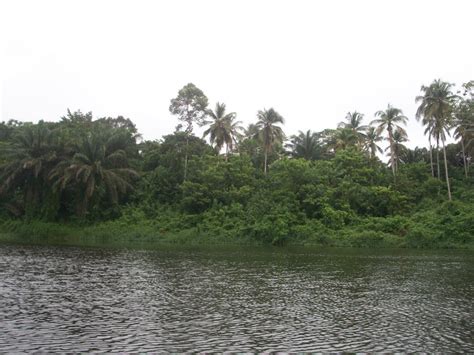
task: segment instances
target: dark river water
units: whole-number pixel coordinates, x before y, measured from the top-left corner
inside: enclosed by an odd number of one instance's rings
[[[474,352],[474,254],[466,251],[431,251],[342,249],[321,250],[303,249],[188,248],[120,249],[13,245],[0,245],[0,352],[132,351],[195,352],[220,351],[385,351]]]

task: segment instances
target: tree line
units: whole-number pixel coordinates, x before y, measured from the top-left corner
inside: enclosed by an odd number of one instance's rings
[[[409,138],[405,129],[408,119],[400,109],[391,105],[375,113],[373,120],[364,125],[365,116],[358,111],[349,112],[337,127],[315,132],[310,130],[287,136],[283,130],[285,119],[273,108],[258,110],[255,122],[244,128],[234,112],[229,112],[225,104],[217,103],[211,110],[207,96],[192,83],[185,85],[171,101],[169,110],[180,121],[175,131],[155,141],[144,141],[131,120],[122,116],[93,119],[92,113],[69,112],[57,122],[26,123],[13,120],[0,123],[0,218],[90,223],[124,218],[135,213],[160,225],[160,230],[186,228],[213,229],[223,233],[239,230],[256,238],[283,239],[305,228],[344,228],[361,222],[363,218],[386,218],[437,207],[446,199],[456,199],[467,208],[473,204],[471,161],[474,151],[474,81],[463,84],[461,90],[454,92],[454,85],[436,79],[430,85],[421,87],[416,118],[422,122],[428,139],[428,148],[409,149],[405,144]],[[204,127],[202,138],[194,134],[195,126]],[[445,140],[452,134],[456,142],[448,145]],[[389,159],[387,164],[378,158],[385,153]],[[389,144],[385,150],[380,147],[383,140]]]
[[[408,135],[404,127],[408,120],[401,109],[388,104],[387,108],[376,112],[375,118],[368,126],[362,124],[364,115],[356,111],[347,113],[345,121],[341,122],[336,130],[329,129],[322,132],[301,132],[290,137],[290,141],[286,146],[293,157],[309,159],[321,158],[324,149],[327,156],[339,149],[354,148],[367,154],[374,159],[378,153],[384,153],[378,144],[385,138],[388,142],[389,165],[395,178],[400,163],[409,162],[408,156],[411,152],[403,143],[408,142]],[[210,135],[210,143],[220,152],[225,145],[225,158],[231,152],[240,152],[238,148],[243,139],[257,139],[261,144],[264,154],[263,170],[266,175],[268,167],[268,157],[275,148],[283,156],[282,148],[285,141],[285,135],[281,127],[284,123],[284,119],[274,108],[258,111],[256,124],[250,124],[245,131],[240,121],[236,121],[236,113],[227,113],[225,104],[217,103],[214,111],[207,109],[208,100],[202,91],[192,84],[187,84],[171,102],[170,111],[186,124],[185,135],[192,133],[193,124],[209,127],[204,133],[204,137]],[[461,155],[465,173],[467,178],[473,147],[474,126],[473,121],[473,95],[474,80],[462,85],[464,92],[460,95],[453,92],[454,85],[437,79],[428,86],[423,85],[421,89],[422,95],[415,97],[419,105],[416,114],[416,119],[421,121],[428,137],[431,174],[435,177],[432,140],[436,141],[436,177],[441,178],[439,153],[441,141],[444,157],[445,176],[449,200],[451,197],[445,144],[447,138],[454,129],[454,138],[459,141],[462,148]]]

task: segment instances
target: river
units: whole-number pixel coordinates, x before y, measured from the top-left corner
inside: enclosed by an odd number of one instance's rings
[[[0,248],[0,352],[158,351],[167,352],[238,351],[242,352],[283,351],[381,351],[474,352],[474,254],[468,251],[435,251],[340,249],[160,247],[140,248],[103,248],[2,244]]]

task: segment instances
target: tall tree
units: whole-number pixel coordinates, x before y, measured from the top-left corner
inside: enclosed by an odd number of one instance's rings
[[[393,152],[395,159],[394,158],[393,162],[395,165],[395,170],[398,171],[399,163],[404,163],[404,162],[402,158],[405,154],[407,148],[403,143],[407,142],[408,140],[406,132],[404,130],[396,129],[393,133]],[[386,150],[387,150],[391,147],[387,147]]]
[[[266,176],[268,166],[268,154],[272,151],[273,147],[276,142],[282,143],[284,139],[284,134],[282,129],[278,124],[284,124],[284,118],[276,111],[272,108],[266,110],[259,110],[257,116],[258,120],[256,124],[258,128],[261,139],[263,143],[264,153],[264,172]]]
[[[468,176],[468,172],[469,168],[468,164],[468,160],[466,152],[466,143],[472,134],[472,130],[474,130],[474,116],[467,108],[463,108],[459,107],[456,113],[456,119],[454,125],[455,125],[454,138],[459,140],[461,144],[463,161],[464,170],[466,179]]]
[[[347,149],[351,147],[355,147],[358,143],[358,137],[356,133],[352,129],[348,128],[338,128],[332,132],[332,136],[330,136],[327,143],[334,151]]]
[[[382,149],[377,143],[383,140],[382,136],[380,134],[375,127],[371,126],[369,128],[368,126],[365,136],[365,148],[368,153],[370,158],[375,158],[377,153],[382,153]]]
[[[451,195],[448,170],[446,156],[445,141],[452,124],[454,107],[457,96],[452,93],[453,84],[441,81],[440,79],[436,79],[428,86],[422,86],[421,90],[424,94],[416,97],[416,102],[420,102],[416,116],[423,117],[423,124],[427,126],[427,132],[436,140],[438,148],[440,139],[443,146],[444,161],[446,180],[449,200],[451,200]],[[437,156],[438,176],[439,178],[439,149],[437,149]]]
[[[474,92],[471,91],[474,86],[474,81],[472,81],[463,85],[465,91],[462,98],[459,101],[455,111],[455,120],[454,125],[455,129],[454,133],[454,137],[460,141],[462,150],[463,163],[466,179],[468,176],[470,157],[467,156],[468,146],[474,141]]]
[[[350,129],[357,138],[358,142],[357,146],[361,150],[365,137],[365,131],[367,130],[367,126],[361,124],[363,120],[364,115],[356,111],[352,112],[348,112],[345,118],[345,122],[340,122],[339,127],[342,128]]]
[[[287,146],[291,149],[290,154],[294,157],[299,158],[303,158],[307,160],[315,160],[321,158],[322,152],[322,147],[320,143],[318,133],[313,132],[309,130],[305,132],[299,131],[298,135],[293,135],[290,142]]]
[[[206,121],[205,124],[209,124],[209,128],[204,132],[203,136],[205,137],[209,135],[211,144],[215,144],[216,147],[219,153],[223,146],[226,145],[225,158],[227,162],[229,151],[233,151],[234,143],[236,143],[242,129],[240,121],[236,121],[236,115],[234,112],[230,113],[226,113],[226,104],[217,103],[214,111],[208,109],[208,116],[213,120],[209,121]]]
[[[177,116],[179,120],[186,124],[185,132],[187,137],[186,142],[186,147],[184,165],[184,180],[186,180],[187,175],[188,157],[189,137],[192,133],[193,129],[193,124],[196,123],[200,125],[202,124],[207,113],[208,100],[202,91],[193,84],[189,83],[180,90],[177,97],[171,100],[169,110],[172,114]]]
[[[406,134],[405,130],[399,125],[405,125],[408,119],[405,115],[404,117],[402,110],[394,107],[388,103],[387,109],[384,111],[381,110],[376,112],[375,116],[379,118],[372,121],[371,124],[377,124],[377,132],[380,133],[386,130],[388,135],[389,146],[390,154],[390,163],[394,177],[396,174],[396,168],[394,146],[393,132],[397,129]]]

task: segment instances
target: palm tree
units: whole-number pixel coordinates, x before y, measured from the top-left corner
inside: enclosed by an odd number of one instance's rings
[[[466,179],[468,177],[469,165],[468,160],[466,156],[466,147],[472,140],[474,136],[474,102],[467,100],[465,101],[461,101],[455,112],[455,125],[454,138],[460,140],[462,150],[464,170]]]
[[[377,131],[380,135],[382,131],[386,130],[388,134],[389,147],[390,153],[390,163],[394,177],[396,174],[396,168],[394,146],[393,132],[397,129],[406,134],[405,130],[399,125],[401,124],[405,125],[408,119],[405,115],[404,117],[402,110],[394,107],[388,104],[386,111],[376,111],[375,116],[379,118],[372,121],[371,124],[377,124]]]
[[[243,134],[238,136],[239,142],[238,141],[239,154],[244,154],[242,153],[248,154],[257,166],[258,157],[261,149],[260,144],[261,144],[260,140],[259,129],[256,124],[250,123],[247,128],[243,129]]]
[[[58,164],[52,171],[49,176],[50,180],[54,181],[54,185],[58,190],[63,190],[72,185],[76,188],[79,195],[79,202],[77,205],[77,213],[80,217],[84,217],[90,205],[91,200],[99,197],[101,191],[106,191],[110,201],[116,204],[121,194],[133,189],[130,181],[139,175],[135,170],[128,168],[128,160],[126,152],[122,143],[120,135],[114,135],[107,137],[102,136],[98,134],[92,134],[84,138],[70,162],[64,161]]]
[[[322,152],[322,148],[320,143],[318,134],[309,130],[306,133],[299,131],[298,135],[293,135],[291,138],[291,142],[287,145],[291,150],[290,154],[294,157],[299,158],[303,158],[307,160],[315,160],[321,157]]]
[[[467,122],[466,122],[461,119],[456,120],[454,135],[454,138],[460,140],[461,144],[463,160],[463,163],[465,175],[466,179],[468,176],[468,168],[466,158],[465,141],[468,131],[467,133],[468,127]]]
[[[353,112],[348,112],[346,115],[346,122],[340,122],[339,125],[340,128],[346,128],[352,130],[353,134],[358,137],[358,146],[360,150],[366,136],[365,131],[367,130],[367,126],[361,125],[364,115],[356,111]]]
[[[395,171],[399,171],[398,170],[399,163],[405,163],[402,159],[402,157],[405,153],[407,151],[407,147],[402,143],[404,143],[408,141],[406,132],[404,130],[396,129],[393,133],[393,151],[395,158],[393,162],[395,165]],[[386,150],[387,151],[391,147],[387,147]]]
[[[365,148],[369,154],[370,159],[371,158],[375,158],[377,152],[382,153],[382,149],[377,143],[383,140],[383,139],[380,134],[375,127],[371,126],[367,129],[365,136]]]
[[[422,86],[421,89],[424,95],[416,97],[416,102],[421,102],[416,115],[418,119],[423,115],[423,124],[427,126],[426,132],[432,136],[437,141],[437,147],[439,147],[439,141],[442,140],[443,149],[446,180],[448,191],[448,197],[451,201],[451,195],[445,148],[446,134],[448,134],[452,123],[454,103],[457,98],[452,92],[453,84],[441,81],[440,79],[436,79],[428,86]],[[437,149],[437,156],[438,176],[439,178],[439,149]]]
[[[218,103],[216,105],[215,111],[209,110],[207,111],[207,115],[212,118],[213,121],[206,121],[205,123],[210,125],[208,129],[204,132],[203,137],[210,136],[210,142],[215,145],[219,152],[225,144],[226,147],[225,158],[227,162],[228,152],[233,150],[234,143],[236,143],[242,129],[241,122],[235,120],[237,114],[233,113],[226,113],[226,105]]]
[[[263,110],[258,111],[257,116],[258,120],[256,124],[259,130],[259,134],[263,143],[264,153],[264,172],[266,176],[267,171],[268,161],[268,155],[272,150],[275,143],[282,143],[284,139],[284,134],[282,129],[278,124],[284,124],[284,118],[277,112],[272,108],[268,110]]]
[[[429,153],[427,149],[423,147],[423,148],[416,147],[413,149],[403,149],[401,153],[401,161],[402,159],[405,164],[411,163],[426,162],[426,157]]]
[[[24,194],[24,201],[26,209],[39,207],[43,196],[47,191],[48,176],[49,172],[57,163],[59,159],[56,148],[54,134],[44,123],[40,122],[39,124],[23,127],[18,135],[14,137],[12,146],[6,145],[3,149],[3,153],[8,161],[0,167],[0,179],[2,182],[0,185],[0,194],[18,187],[22,187]]]
[[[358,137],[351,128],[338,128],[332,132],[332,135],[329,139],[327,143],[334,151],[347,149],[351,147],[355,147],[358,142]]]

